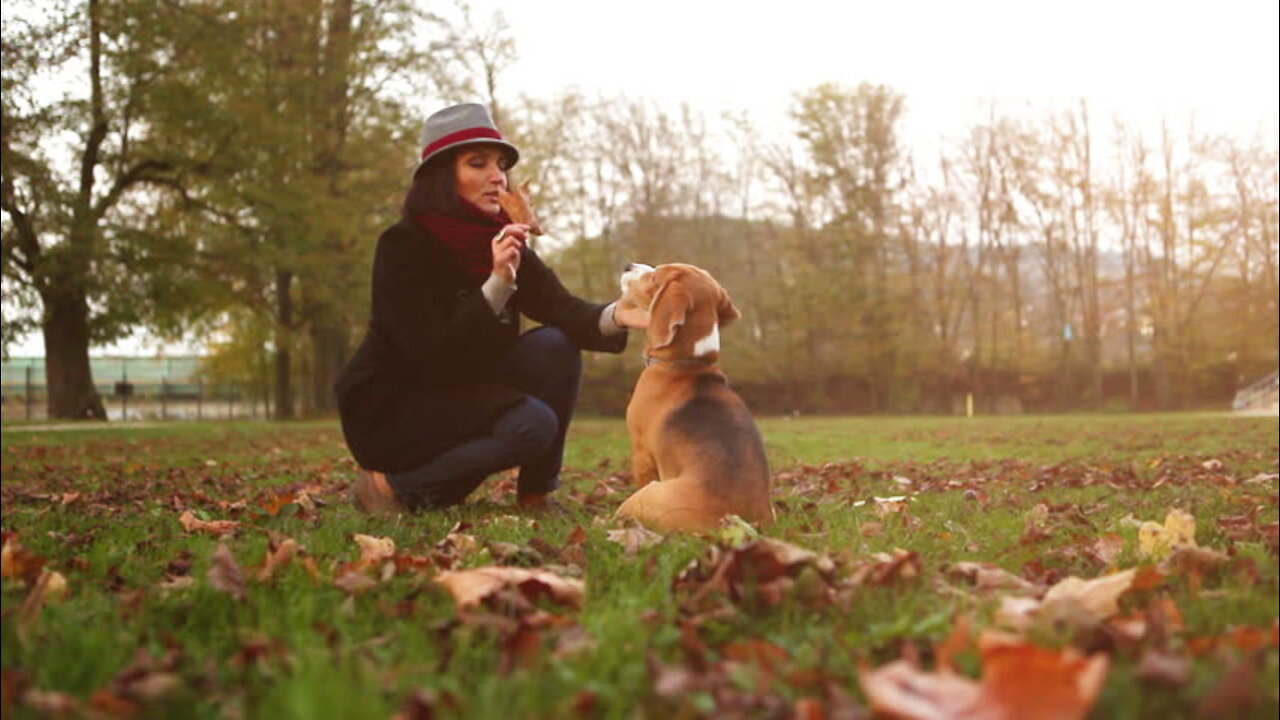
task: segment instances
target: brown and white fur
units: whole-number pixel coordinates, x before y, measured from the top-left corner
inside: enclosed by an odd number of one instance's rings
[[[650,316],[645,345],[646,367],[639,377],[626,413],[631,443],[633,481],[640,488],[618,508],[617,515],[635,519],[652,528],[665,531],[702,531],[716,528],[724,516],[736,515],[756,525],[771,523],[775,517],[770,498],[770,475],[761,436],[741,398],[732,390],[718,365],[720,329],[741,316],[731,299],[708,272],[688,264],[669,264],[656,267],[632,264],[622,276],[622,303],[648,307]]]

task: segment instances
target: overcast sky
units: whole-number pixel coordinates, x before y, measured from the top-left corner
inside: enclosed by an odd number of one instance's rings
[[[672,105],[684,101],[711,115],[724,110],[746,111],[764,131],[783,131],[794,93],[828,82],[886,84],[906,97],[905,144],[917,147],[960,135],[991,100],[1010,110],[1065,107],[1083,96],[1100,119],[1116,115],[1153,131],[1163,116],[1182,124],[1192,112],[1198,129],[1247,137],[1263,131],[1274,138],[1280,106],[1280,20],[1277,0],[1214,0],[1205,2],[980,0],[924,1],[710,0],[470,0],[478,24],[500,9],[512,29],[519,57],[502,80],[501,94],[549,97],[572,85],[590,94],[649,98]],[[42,353],[38,336],[12,349],[14,355]],[[94,350],[154,351],[154,345],[131,341],[117,348]]]

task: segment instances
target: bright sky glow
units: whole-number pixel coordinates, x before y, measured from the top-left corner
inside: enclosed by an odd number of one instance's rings
[[[784,128],[794,94],[825,82],[885,84],[906,96],[908,111],[904,135],[909,143],[959,135],[970,121],[984,116],[989,99],[1005,107],[1062,107],[1084,96],[1103,119],[1115,113],[1132,122],[1157,127],[1161,116],[1182,121],[1194,110],[1197,128],[1245,136],[1274,128],[1280,102],[1280,21],[1275,0],[1172,1],[1076,0],[1069,2],[994,0],[881,2],[800,0],[756,2],[712,0],[647,0],[643,3],[588,0],[471,0],[477,23],[501,9],[515,35],[519,59],[503,80],[507,94],[546,97],[571,84],[590,92],[689,103],[706,111],[746,110],[761,128]]]

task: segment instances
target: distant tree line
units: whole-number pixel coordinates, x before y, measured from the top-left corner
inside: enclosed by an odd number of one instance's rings
[[[1277,367],[1279,158],[1276,140],[1211,137],[1171,124],[1151,138],[1119,120],[1099,129],[1084,103],[1030,118],[993,111],[935,158],[921,160],[900,139],[908,100],[885,86],[825,84],[797,93],[785,137],[766,137],[745,116],[713,118],[639,99],[593,98],[571,92],[544,99],[509,93],[501,78],[518,60],[511,29],[498,17],[477,24],[465,7],[442,4],[439,16],[408,0],[78,1],[6,14],[3,39],[3,216],[4,341],[38,326],[46,344],[50,417],[104,416],[89,374],[88,349],[142,326],[163,333],[198,332],[211,338],[211,374],[271,388],[277,417],[333,411],[332,381],[364,331],[372,241],[397,215],[424,114],[447,102],[481,98],[524,152],[515,177],[533,180],[536,204],[551,234],[539,242],[566,283],[586,297],[609,299],[624,261],[690,262],[709,268],[731,292],[745,316],[724,334],[726,369],[754,407],[771,411],[947,412],[958,397],[974,392],[981,407],[1012,398],[1031,409],[1182,408],[1218,401],[1239,382]],[[606,411],[623,407],[639,364],[633,354],[587,357],[587,404]]]

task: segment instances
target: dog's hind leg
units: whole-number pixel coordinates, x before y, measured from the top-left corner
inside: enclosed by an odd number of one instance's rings
[[[690,493],[690,483],[673,479],[650,483],[639,489],[620,506],[615,515],[619,517],[631,518],[652,529],[664,531],[699,531],[712,530],[718,527],[722,513],[717,509],[708,506],[697,493]]]
[[[634,487],[641,488],[650,484],[660,479],[657,463],[652,454],[642,449],[633,450],[631,459],[632,483]]]

